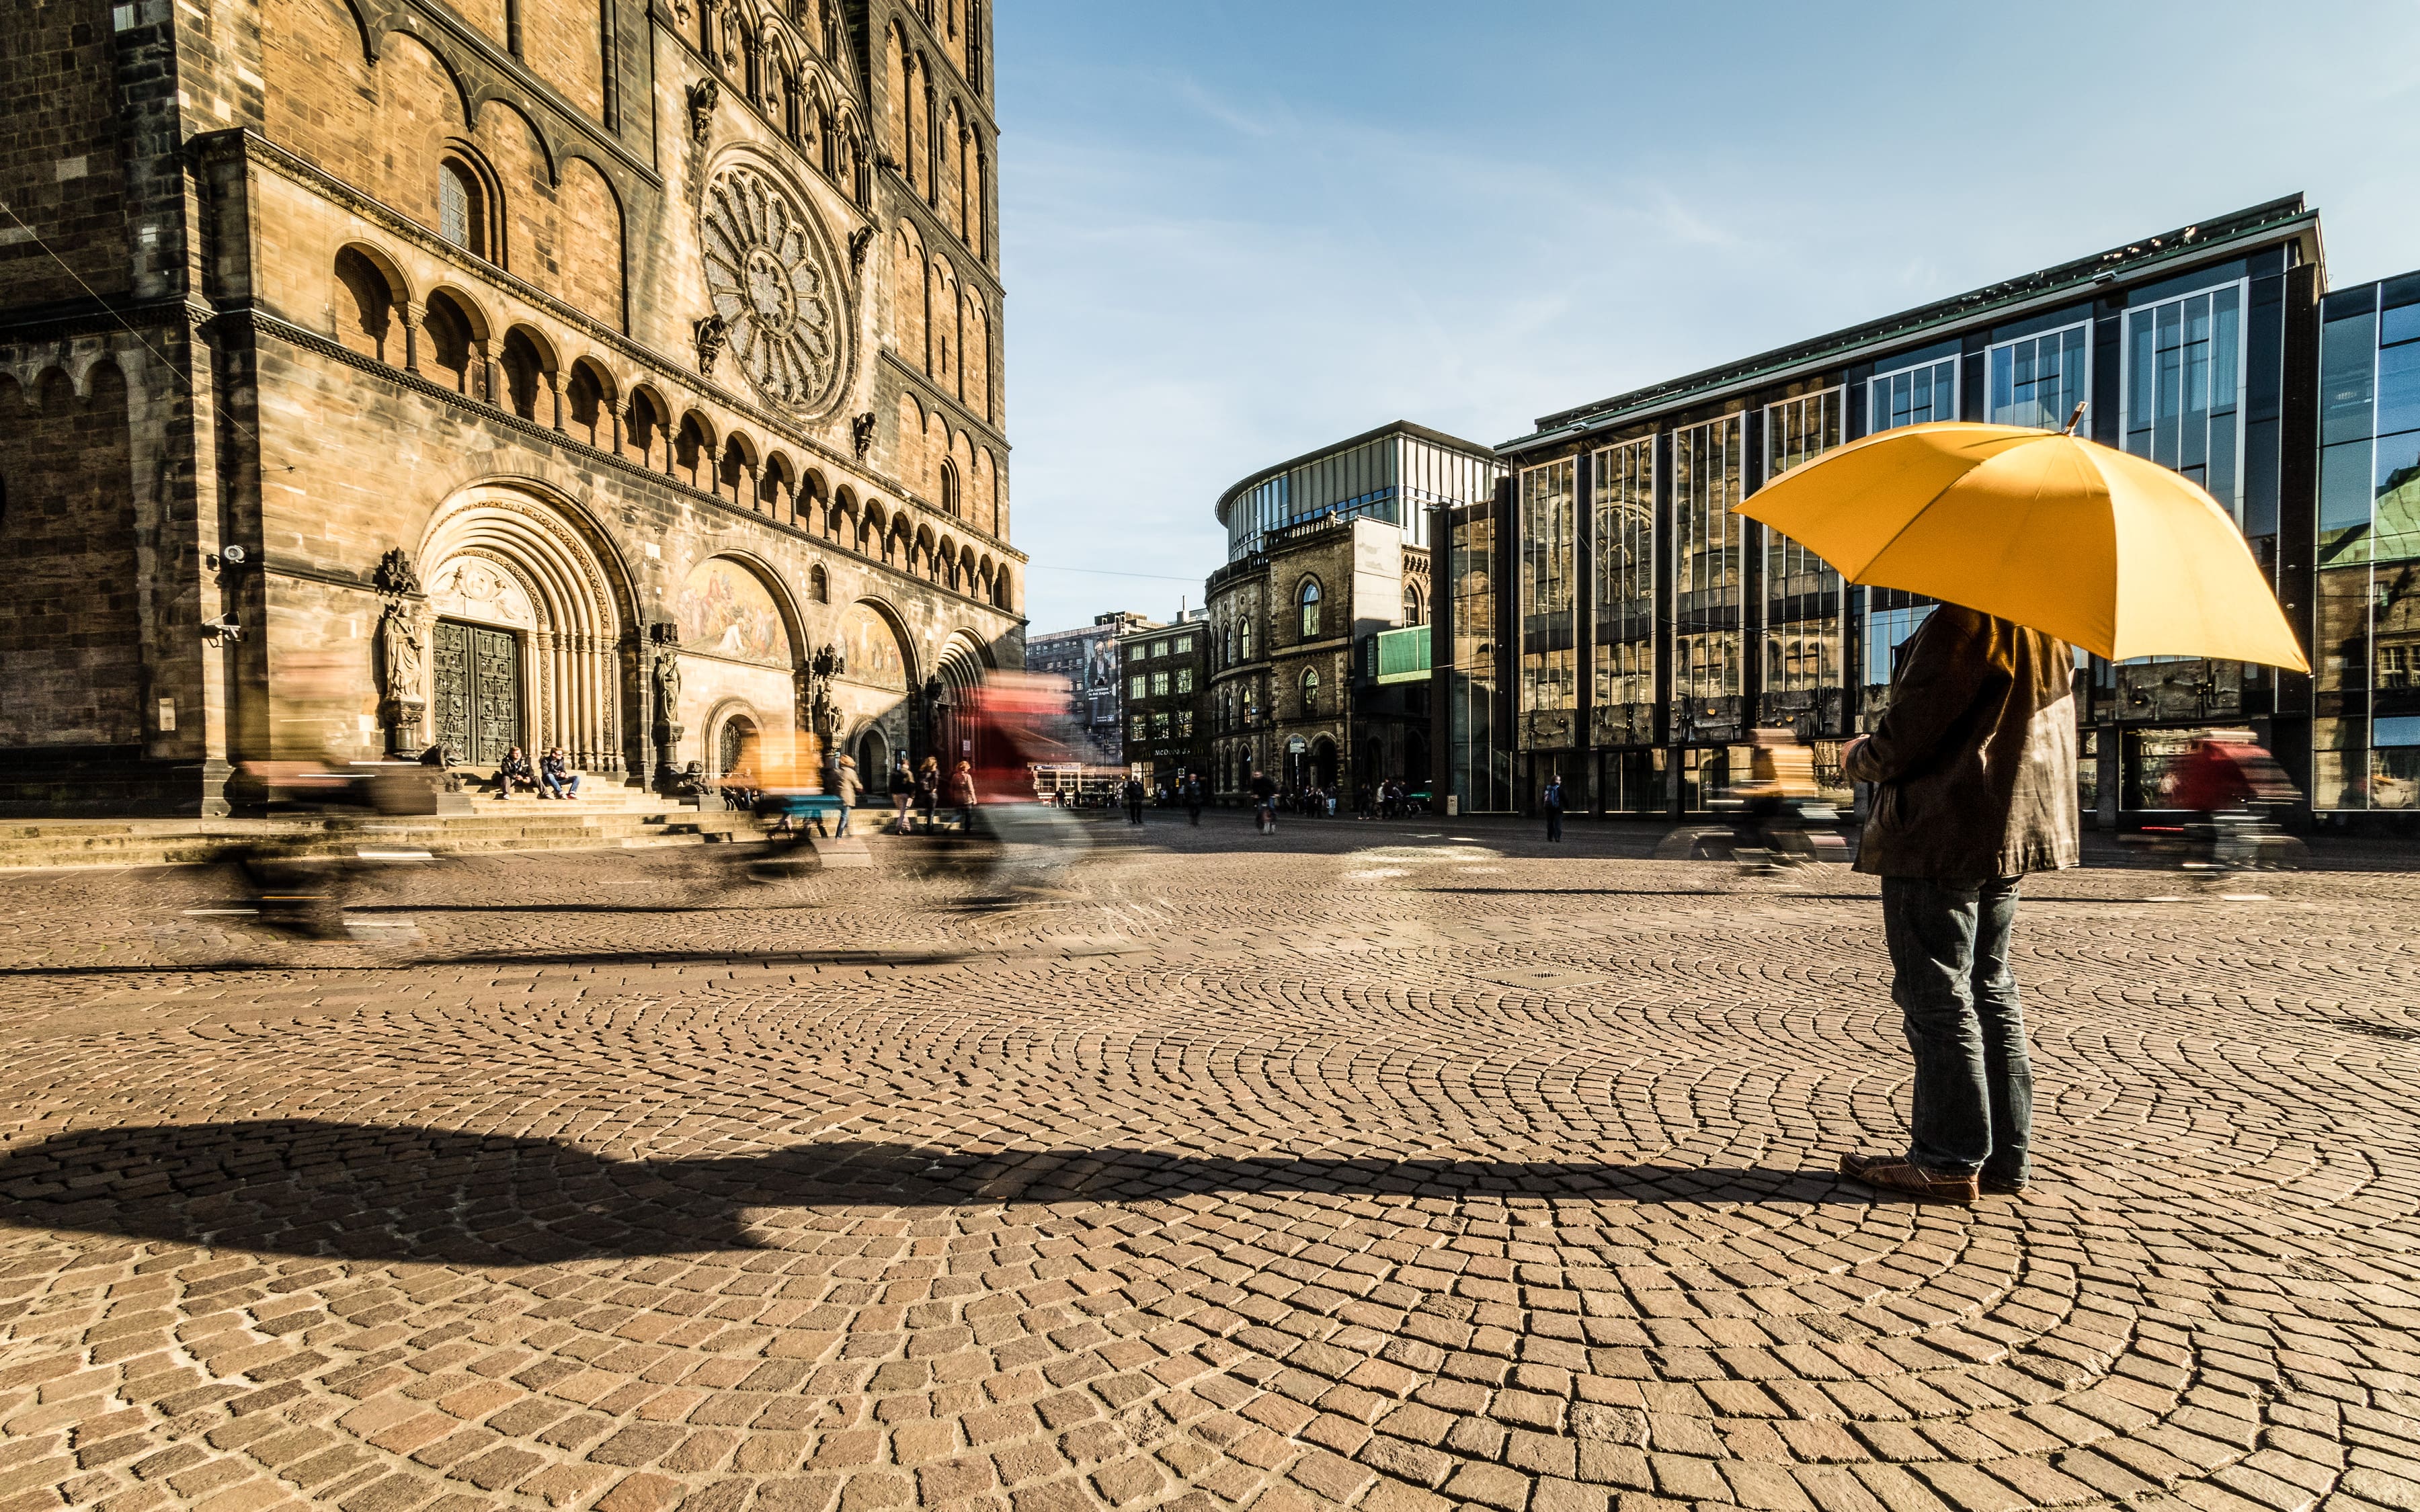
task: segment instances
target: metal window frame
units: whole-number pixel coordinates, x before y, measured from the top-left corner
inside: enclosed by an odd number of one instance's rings
[[[1873,409],[1875,387],[1900,376],[1945,366],[1951,370],[1950,418],[1954,420],[1962,412],[1962,363],[1961,353],[1904,363],[1900,366],[1874,373],[1865,380],[1869,411],[1865,435],[1869,437],[1900,427],[1877,424]]]
[[[2084,369],[2081,392],[2087,400],[2091,394],[2095,358],[2093,335],[2094,319],[2088,316],[2055,328],[1987,345],[1983,356],[1983,380],[1986,389],[1982,408],[1986,423],[2002,424],[1992,417],[1992,359],[2000,351],[2012,349],[2018,346],[2063,336],[2069,332],[2082,330],[2086,337],[2083,347]],[[2121,355],[2120,409],[2123,405],[2122,372],[2122,316],[2120,334]],[[2056,418],[2059,424],[2065,424],[2064,416]]]

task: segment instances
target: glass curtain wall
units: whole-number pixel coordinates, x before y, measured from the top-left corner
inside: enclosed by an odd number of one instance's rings
[[[1895,590],[1869,590],[1867,596],[1859,727],[1873,730],[1886,705],[1889,681],[1900,658],[1900,649],[1931,610],[1931,600]],[[1868,383],[1869,435],[1914,424],[1957,419],[1957,359],[1945,357],[1876,376]]]
[[[2330,296],[2321,329],[2321,454],[2319,517],[2313,804],[2322,810],[2408,810],[2420,806],[2420,275]]]
[[[2063,429],[2078,405],[2089,395],[2089,321],[1993,346],[1987,356],[1987,419],[1993,424]]]
[[[1655,741],[1654,440],[1651,437],[1595,452],[1593,461],[1594,601],[1592,617],[1592,702],[1590,744],[1594,746],[1650,746]]]
[[[2128,311],[2124,337],[2124,449],[2175,470],[2199,485],[2241,521],[2242,516],[2241,422],[2244,368],[2242,347],[2243,285],[2234,285]]]
[[[2121,424],[2125,450],[2175,470],[2203,487],[2240,523],[2242,518],[2243,303],[2245,285],[2233,284],[2128,310],[2122,342]],[[2202,721],[2241,717],[2245,669],[2239,663],[2165,656],[2136,659],[2109,669],[2110,697],[2114,716],[2123,721]],[[2151,748],[2133,739],[2121,748],[2121,779],[2131,792],[2156,792],[2163,784],[2158,775],[2133,769],[2164,761]]]
[[[1525,471],[1520,476],[1518,537],[1522,548],[1517,605],[1520,628],[1519,699],[1524,749],[1558,749],[1575,747],[1577,702],[1576,569],[1576,460],[1569,458]]]
[[[1447,582],[1450,599],[1451,665],[1449,687],[1449,719],[1452,789],[1464,812],[1509,811],[1512,791],[1511,744],[1498,723],[1499,697],[1497,602],[1497,523],[1493,514],[1483,507],[1455,513],[1449,528]]]
[[[1859,719],[1860,729],[1869,732],[1875,729],[1887,706],[1890,686],[1903,655],[1904,645],[1932,610],[1933,603],[1896,590],[1869,590]]]
[[[1764,530],[1763,533],[1763,678],[1758,723],[1794,726],[1802,739],[1839,733],[1842,715],[1844,585],[1839,575],[1814,553],[1776,531]],[[1846,390],[1836,387],[1768,406],[1765,411],[1766,478],[1769,482],[1842,442]]]
[[[1744,520],[1731,510],[1742,498],[1745,414],[1738,413],[1672,432],[1674,563],[1674,642],[1671,683],[1674,742],[1735,740],[1742,727],[1741,683]]]

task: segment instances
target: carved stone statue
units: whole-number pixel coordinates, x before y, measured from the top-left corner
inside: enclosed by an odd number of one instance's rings
[[[860,413],[851,421],[851,438],[856,458],[861,463],[866,457],[874,440],[876,418],[872,411]]]
[[[687,101],[690,114],[691,134],[694,141],[703,144],[710,133],[713,115],[719,95],[719,84],[711,76],[693,82],[687,89]]]
[[[680,656],[676,650],[667,648],[658,653],[653,669],[659,724],[670,725],[676,722],[681,687]]]
[[[729,340],[728,327],[720,316],[710,315],[693,323],[693,331],[697,347],[699,369],[702,376],[711,378],[715,363]]]
[[[845,671],[845,656],[836,645],[827,642],[816,650],[799,671],[802,687],[802,702],[808,711],[810,731],[828,739],[837,734],[840,719],[839,710],[831,689],[832,680]]]
[[[848,240],[847,251],[851,272],[854,276],[861,270],[874,236],[873,226],[864,226],[851,232]]]
[[[401,598],[420,595],[423,590],[410,553],[401,547],[389,548],[383,556],[374,575],[374,586],[381,595],[391,598]]]
[[[385,696],[389,701],[421,702],[424,699],[424,657],[420,640],[422,627],[418,612],[399,602],[388,605],[379,624]]]

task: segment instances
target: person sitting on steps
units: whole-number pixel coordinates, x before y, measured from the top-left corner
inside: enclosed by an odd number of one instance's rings
[[[560,747],[551,747],[541,759],[539,764],[540,798],[568,799],[577,796],[582,779],[581,774],[570,771],[566,757]]]
[[[535,772],[520,747],[515,745],[499,764],[496,775],[497,797],[500,801],[509,797],[515,785],[535,794],[537,787]]]

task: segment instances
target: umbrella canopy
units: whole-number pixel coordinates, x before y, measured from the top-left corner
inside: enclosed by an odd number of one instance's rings
[[[2296,638],[2232,518],[2207,492],[2171,469],[2070,434],[2026,427],[1941,421],[1899,428],[1851,444],[1790,471],[1736,507],[1823,557],[1854,581],[1926,594],[2044,631],[2112,660],[2156,655],[2204,656],[2309,670]]]

